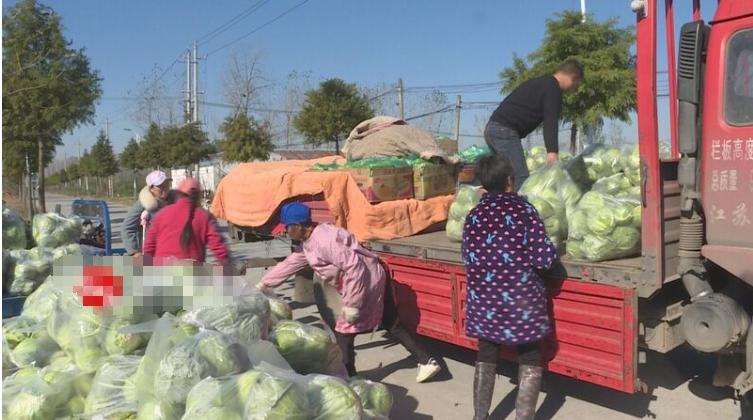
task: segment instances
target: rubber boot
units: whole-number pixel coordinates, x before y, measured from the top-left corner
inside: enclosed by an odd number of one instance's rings
[[[516,401],[516,420],[533,420],[536,410],[537,402],[542,380],[543,372],[543,368],[539,366],[523,365],[519,365],[519,386]]]
[[[495,384],[497,367],[495,363],[477,362],[475,366],[474,383],[474,420],[487,420],[488,418]]]

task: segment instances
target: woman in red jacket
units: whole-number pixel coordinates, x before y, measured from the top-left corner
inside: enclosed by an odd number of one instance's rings
[[[177,186],[180,197],[175,203],[164,208],[154,220],[148,231],[146,241],[143,248],[144,255],[159,258],[166,258],[170,257],[193,260],[199,262],[205,262],[206,248],[210,249],[219,265],[223,265],[228,257],[228,251],[224,240],[218,229],[212,216],[205,210],[199,207],[200,195],[200,184],[195,178],[186,178]]]

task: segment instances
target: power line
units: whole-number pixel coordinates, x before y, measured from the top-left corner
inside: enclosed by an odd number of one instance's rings
[[[421,118],[435,114],[445,112],[452,110],[454,110],[455,106],[456,105],[449,105],[447,106],[439,109],[435,111],[430,112],[414,116],[407,118],[405,118],[405,121],[410,121],[412,120]]]
[[[288,14],[299,8],[311,0],[303,0],[303,1],[288,9],[284,12],[272,19],[261,25],[249,32],[224,45],[216,49],[209,52],[206,56],[212,55],[244,39],[253,34],[277,21]]]
[[[248,109],[249,111],[260,112],[276,113],[287,114],[294,114],[300,110],[286,110],[265,108],[261,108],[249,107]],[[199,101],[200,104],[207,106],[214,107],[231,109],[235,109],[237,107],[230,104],[227,104],[215,102]]]
[[[200,45],[208,43],[240,22],[260,9],[272,0],[260,0],[248,8],[238,14],[209,33],[197,39],[197,43]]]

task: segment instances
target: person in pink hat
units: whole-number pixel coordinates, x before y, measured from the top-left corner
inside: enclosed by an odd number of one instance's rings
[[[137,202],[130,208],[123,221],[121,228],[121,238],[128,255],[136,256],[140,256],[141,254],[145,233],[153,216],[166,204],[166,197],[172,185],[172,179],[168,177],[166,173],[161,171],[156,170],[149,173],[146,178],[146,185],[139,193]]]
[[[148,231],[144,247],[144,255],[157,258],[176,258],[204,262],[206,258],[206,248],[210,249],[218,265],[224,265],[228,259],[228,250],[223,237],[217,228],[215,221],[211,214],[199,206],[201,194],[199,182],[194,178],[185,178],[178,186],[179,198],[175,203],[164,208],[154,219]]]

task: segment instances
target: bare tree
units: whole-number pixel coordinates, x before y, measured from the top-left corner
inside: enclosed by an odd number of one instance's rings
[[[237,51],[230,56],[223,78],[223,90],[226,101],[233,106],[233,110],[234,114],[241,114],[248,116],[252,106],[258,104],[260,91],[273,85],[263,75],[261,65],[261,52],[247,49]]]
[[[165,70],[155,66],[149,74],[143,76],[135,93],[133,94],[137,99],[131,111],[131,119],[145,131],[153,122],[161,127],[169,124],[173,124],[177,123],[176,116],[181,114],[181,98],[177,96],[171,97],[167,93],[171,91],[179,91],[178,86],[173,86],[177,80],[172,80],[165,75]]]

